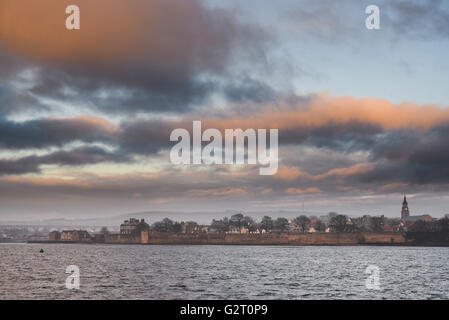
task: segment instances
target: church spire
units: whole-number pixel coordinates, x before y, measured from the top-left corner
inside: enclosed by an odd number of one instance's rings
[[[404,198],[402,206],[401,214],[401,218],[403,221],[407,219],[408,218],[410,214],[407,201],[406,199],[406,195],[404,193]]]

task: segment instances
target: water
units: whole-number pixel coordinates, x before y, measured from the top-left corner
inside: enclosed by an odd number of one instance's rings
[[[0,299],[449,299],[449,248],[419,247],[376,247],[360,246],[328,247],[324,246],[302,247],[258,246],[173,246],[42,244],[0,244]],[[68,290],[65,286],[66,276],[65,270],[68,265],[77,265],[80,269],[80,290]],[[377,265],[380,270],[380,291],[367,289],[364,282],[369,275],[364,272],[369,265]],[[45,253],[39,253],[41,247]]]

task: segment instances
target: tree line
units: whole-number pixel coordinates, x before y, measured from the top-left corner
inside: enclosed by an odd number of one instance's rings
[[[167,218],[152,224],[151,229],[159,232],[178,233],[184,232],[191,233],[203,232],[205,227],[208,231],[223,232],[238,231],[244,228],[251,232],[262,232],[263,229],[267,232],[285,232],[289,231],[302,232],[309,232],[312,228],[317,232],[323,232],[328,231],[342,233],[367,232],[400,231],[404,232],[407,237],[419,241],[426,239],[434,239],[431,241],[449,241],[449,219],[445,218],[433,221],[417,221],[406,229],[401,229],[401,219],[389,218],[382,216],[365,216],[354,218],[350,218],[344,215],[331,212],[326,216],[322,217],[323,219],[313,216],[300,215],[290,220],[284,217],[273,218],[269,216],[265,216],[258,222],[254,218],[238,213],[233,215],[229,218],[225,217],[221,219],[213,219],[210,225],[203,226],[194,221],[178,222]]]
[[[226,217],[219,219],[213,219],[211,223],[207,227],[209,231],[226,232],[246,228],[249,232],[253,232],[265,230],[267,232],[284,232],[288,231],[307,232],[312,229],[317,232],[324,232],[328,227],[330,232],[382,232],[385,225],[399,225],[399,219],[389,219],[383,216],[377,217],[366,216],[349,219],[348,216],[331,212],[323,219],[313,216],[300,215],[290,220],[284,217],[273,218],[269,216],[264,216],[259,222],[249,216],[239,213],[234,214],[230,218]],[[155,222],[151,228],[159,232],[169,232],[174,233],[187,232],[198,232],[204,227],[193,221],[181,222],[174,221],[168,218],[166,218],[161,221]]]

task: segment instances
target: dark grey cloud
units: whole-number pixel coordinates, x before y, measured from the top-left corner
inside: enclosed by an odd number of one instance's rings
[[[330,122],[319,126],[300,126],[293,128],[279,130],[279,142],[282,144],[304,144],[321,148],[326,148],[339,151],[352,152],[363,150],[370,149],[376,139],[378,134],[381,134],[384,130],[378,125],[355,121],[347,123],[334,123]]]
[[[25,111],[31,109],[46,109],[37,100],[28,94],[28,92],[22,90],[18,90],[7,84],[0,84],[0,117],[5,116],[11,113]]]
[[[88,147],[80,147],[68,151],[62,150],[47,154],[48,155],[38,156],[33,155],[15,159],[4,159],[0,160],[0,175],[19,175],[29,173],[38,173],[41,171],[40,166],[45,165],[73,166],[79,166],[91,164],[111,162],[118,163],[132,161],[128,156],[118,153],[108,151],[98,147]]]
[[[367,184],[384,184],[401,182],[412,185],[441,185],[449,183],[449,142],[446,137],[449,132],[449,124],[441,124],[424,131],[414,130],[393,130],[385,133],[373,141],[371,147],[367,146],[366,150],[370,155],[370,161],[374,164],[374,168],[370,171],[355,175],[350,178],[350,182],[355,182]]]
[[[0,41],[0,118],[14,112],[19,112],[31,109],[35,110],[39,109],[45,111],[46,107],[40,103],[37,98],[32,96],[27,88],[19,88],[17,84],[24,85],[23,75],[20,74],[20,71],[30,67],[27,61],[11,54],[4,48],[3,48]]]
[[[0,148],[9,149],[42,148],[53,146],[62,146],[68,143],[76,141],[89,142],[106,142],[112,139],[112,133],[103,126],[99,125],[93,118],[50,119],[52,118],[31,120],[22,122],[16,122],[0,118]]]
[[[155,153],[165,148],[168,148],[171,144],[170,139],[169,141],[171,131],[179,126],[183,127],[181,124],[176,122],[163,120],[154,120],[148,121],[139,120],[135,121],[122,122],[120,130],[116,137],[116,141],[122,151],[127,153],[142,154],[146,155]]]

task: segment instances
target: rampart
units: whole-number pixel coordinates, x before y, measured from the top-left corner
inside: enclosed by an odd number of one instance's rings
[[[198,233],[186,234],[160,233],[153,231],[142,231],[141,236],[141,244],[193,244],[238,245],[346,245],[369,244],[400,244],[406,241],[403,235],[399,233],[390,232],[380,233],[276,233],[254,234],[222,233]]]

